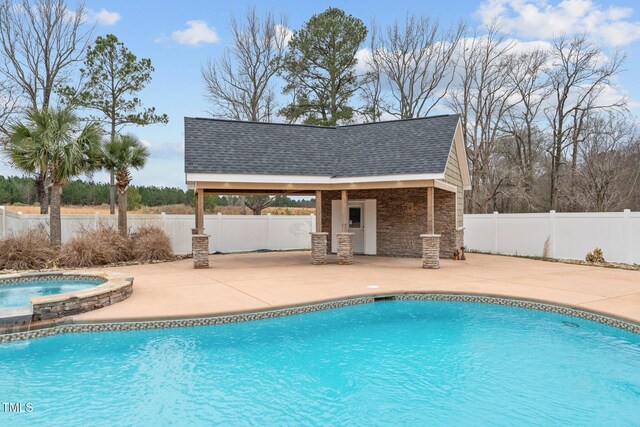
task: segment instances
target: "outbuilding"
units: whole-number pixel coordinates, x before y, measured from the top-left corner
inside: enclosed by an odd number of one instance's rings
[[[207,266],[208,236],[203,228],[205,194],[316,196],[316,232],[312,234],[312,263],[325,264],[328,252],[338,253],[338,263],[347,264],[353,262],[353,254],[405,257],[423,257],[423,267],[438,267],[438,256],[451,257],[463,244],[464,191],[471,188],[460,117],[456,114],[422,118],[328,127],[278,123],[263,123],[201,118],[185,118],[185,172],[188,186],[196,192],[196,225],[194,231],[194,261],[197,266]]]

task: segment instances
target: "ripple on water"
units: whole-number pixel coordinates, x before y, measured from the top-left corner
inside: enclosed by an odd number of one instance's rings
[[[607,326],[553,313],[477,303],[434,301],[390,301],[273,319],[205,327],[59,335],[30,341],[28,345],[0,345],[0,387],[6,400],[32,402],[34,413],[2,415],[13,425],[51,424],[124,425],[180,424],[185,425],[234,424],[345,424],[354,425],[497,424],[501,425],[560,424],[637,424],[640,399],[640,335]]]

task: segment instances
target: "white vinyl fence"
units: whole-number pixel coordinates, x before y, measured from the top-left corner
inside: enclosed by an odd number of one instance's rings
[[[209,248],[210,252],[236,252],[260,250],[289,250],[310,248],[310,232],[315,231],[315,215],[290,216],[286,215],[264,215],[260,216],[244,215],[218,215],[205,215],[204,221],[205,233],[212,235]],[[174,254],[191,254],[191,231],[195,223],[194,215],[180,215],[158,214],[156,215],[128,215],[128,226],[133,231],[142,226],[153,225],[164,229],[171,238]],[[0,205],[0,237],[18,234],[29,229],[43,226],[48,230],[49,215],[31,214],[23,214],[7,211]],[[90,229],[100,224],[117,226],[117,217],[103,214],[93,215],[62,215],[62,239],[63,243],[83,228]]]
[[[464,216],[465,236],[465,244],[470,250],[511,255],[542,256],[546,238],[549,238],[549,258],[584,259],[585,255],[597,247],[602,248],[604,258],[608,261],[640,264],[640,212],[625,212],[595,213],[557,213],[553,211],[547,213],[525,214],[473,214]]]
[[[546,238],[549,238],[549,258],[584,259],[586,253],[597,247],[602,248],[605,259],[609,261],[640,264],[640,212],[625,212],[601,213],[558,213],[514,214],[476,214],[464,216],[465,234],[465,244],[470,250],[511,255],[542,256]],[[292,216],[260,215],[205,215],[205,233],[212,235],[209,252],[235,252],[259,250],[286,250],[311,248],[309,232],[315,231],[315,215]],[[191,230],[195,222],[194,215],[160,215],[128,215],[128,221],[132,231],[143,225],[155,225],[164,229],[171,238],[174,252],[178,254],[191,253]],[[13,213],[0,206],[0,238],[40,226],[48,227],[48,215]],[[62,239],[64,243],[82,228],[94,228],[98,223],[116,226],[117,216],[97,215],[62,215]]]

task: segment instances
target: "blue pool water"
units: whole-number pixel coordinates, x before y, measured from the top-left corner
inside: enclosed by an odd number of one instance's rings
[[[84,290],[99,285],[102,281],[75,281],[54,280],[50,281],[42,281],[26,282],[13,285],[0,285],[0,308],[30,306],[30,297],[42,296]]]
[[[459,302],[387,301],[289,317],[205,327],[133,331],[67,334],[0,346],[0,392],[3,402],[31,403],[31,413],[9,414],[0,412],[0,425],[141,425],[365,425],[640,425],[640,335],[588,321],[550,313],[503,306]]]

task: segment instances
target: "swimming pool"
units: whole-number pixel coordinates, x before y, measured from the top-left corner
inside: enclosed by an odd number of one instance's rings
[[[560,314],[489,304],[442,301],[384,301],[294,316],[205,327],[69,334],[0,345],[0,389],[6,402],[31,403],[32,413],[0,413],[0,424],[15,425],[49,424],[128,425],[292,424],[339,425],[506,425],[627,425],[637,423],[640,392],[640,334]]]
[[[75,280],[64,279],[33,281],[25,281],[14,284],[0,286],[0,308],[5,308],[29,306],[32,297],[44,296],[84,290],[97,286],[106,280],[97,278],[95,279],[86,279],[81,281]]]

